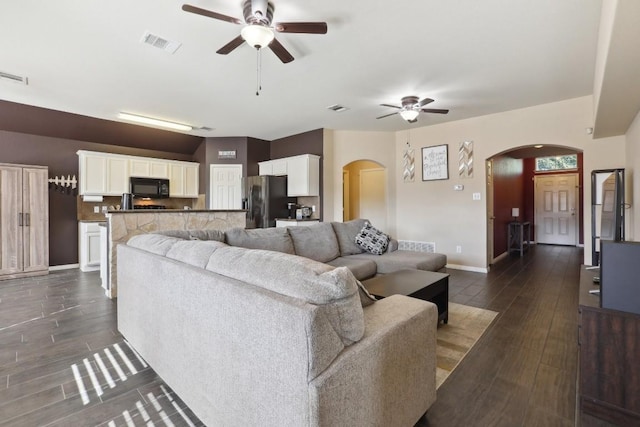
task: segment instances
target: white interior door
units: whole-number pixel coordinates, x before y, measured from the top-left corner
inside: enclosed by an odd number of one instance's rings
[[[386,173],[384,168],[376,168],[374,169],[362,169],[360,172],[360,178],[359,217],[368,219],[373,226],[383,231],[387,228],[386,185]]]
[[[536,243],[567,245],[577,245],[577,223],[578,213],[576,207],[576,197],[578,180],[576,174],[565,174],[561,175],[535,176],[536,190],[535,207],[536,213]]]
[[[232,165],[220,165],[212,164],[210,167],[210,198],[209,209],[242,209],[241,194],[242,164]]]

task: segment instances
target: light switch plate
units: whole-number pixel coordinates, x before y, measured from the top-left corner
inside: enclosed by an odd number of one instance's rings
[[[478,201],[481,200],[481,193],[477,192],[478,193],[473,193],[473,199],[474,201]]]

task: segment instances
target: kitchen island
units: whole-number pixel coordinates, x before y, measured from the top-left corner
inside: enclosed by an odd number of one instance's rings
[[[132,236],[159,231],[174,230],[208,229],[225,231],[234,228],[245,228],[246,222],[246,210],[187,210],[173,209],[151,210],[140,209],[138,210],[116,210],[108,211],[105,215],[107,222],[107,248],[102,247],[108,254],[108,264],[105,291],[106,295],[111,298],[117,297],[117,244],[126,243]]]

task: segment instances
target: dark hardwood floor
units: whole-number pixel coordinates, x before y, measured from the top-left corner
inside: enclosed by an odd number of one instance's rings
[[[61,426],[199,426],[203,425],[171,390],[128,346],[116,330],[116,304],[104,297],[97,274],[69,270],[31,279],[0,281],[0,426]],[[569,247],[535,246],[523,257],[509,257],[495,266],[488,275],[450,270],[450,301],[497,311],[499,315],[481,339],[438,391],[437,401],[417,426],[573,426],[575,419],[577,352],[577,312],[579,269],[582,259],[582,249]],[[582,419],[584,426],[603,426],[596,420]]]

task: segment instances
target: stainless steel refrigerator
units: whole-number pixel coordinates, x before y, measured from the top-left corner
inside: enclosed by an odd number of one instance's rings
[[[287,177],[283,176],[272,176],[262,175],[243,178],[243,206],[247,211],[247,228],[260,228],[275,227],[275,218],[287,218],[288,214],[287,203],[291,202],[295,202],[295,198],[291,198],[287,197]]]

